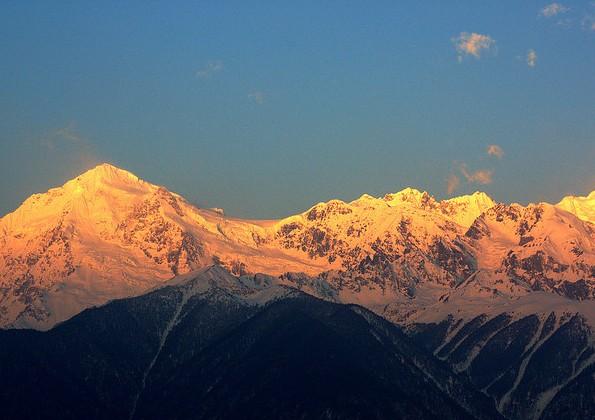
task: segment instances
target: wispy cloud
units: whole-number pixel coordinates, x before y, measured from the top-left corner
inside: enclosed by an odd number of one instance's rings
[[[563,28],[568,29],[574,26],[575,20],[576,19],[570,18],[561,18],[563,19],[558,19],[555,24],[557,26]]]
[[[455,168],[448,176],[446,179],[446,192],[450,195],[457,191],[464,181],[467,185],[473,184],[486,185],[493,183],[493,170],[489,169],[480,169],[473,171],[469,170],[465,163],[459,163]],[[503,156],[502,149],[495,145],[497,149],[491,149],[502,155],[497,157]],[[488,149],[488,153],[491,154]]]
[[[222,61],[218,60],[212,60],[207,62],[205,66],[197,70],[195,74],[197,78],[204,79],[208,79],[213,75],[223,70],[224,66]]]
[[[489,169],[482,169],[475,171],[468,171],[466,164],[461,164],[460,167],[461,174],[462,174],[468,183],[475,183],[483,185],[491,184],[493,181],[493,171]]]
[[[450,174],[447,179],[446,181],[447,185],[447,192],[449,195],[455,192],[458,188],[460,184],[460,179],[457,175],[453,174]]]
[[[550,18],[569,11],[569,8],[559,3],[554,2],[544,7],[540,10],[539,15],[546,18]]]
[[[465,55],[470,55],[476,58],[480,58],[482,53],[491,50],[495,48],[496,42],[493,38],[488,35],[483,34],[462,32],[456,37],[452,38],[452,42],[454,43],[458,56],[459,63]]]
[[[91,145],[88,139],[79,132],[74,122],[70,122],[65,126],[54,130],[40,139],[40,143],[42,146],[52,150],[63,144],[67,145],[76,146],[87,148]]]
[[[527,54],[526,61],[527,65],[530,67],[535,67],[537,63],[537,54],[534,49],[530,49]]]
[[[500,159],[504,156],[504,152],[502,148],[498,145],[494,144],[492,144],[487,146],[487,154],[491,156],[493,156],[499,159]]]
[[[265,94],[261,91],[253,91],[248,94],[248,98],[254,102],[259,105],[263,104],[265,100]]]
[[[52,162],[59,161],[61,165],[67,164],[72,165],[78,169],[91,167],[101,161],[93,142],[79,130],[75,122],[71,122],[63,126],[52,130],[42,137],[36,140],[41,149],[45,159]]]

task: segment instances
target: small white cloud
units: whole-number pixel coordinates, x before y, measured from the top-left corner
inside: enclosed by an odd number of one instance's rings
[[[461,174],[464,176],[468,183],[475,183],[483,185],[491,184],[492,182],[493,171],[488,169],[482,169],[472,172],[468,170],[465,164],[461,164],[460,167]]]
[[[452,42],[454,43],[458,55],[457,59],[460,63],[465,55],[470,55],[480,59],[482,52],[491,50],[491,49],[495,48],[496,41],[488,35],[473,33],[462,32],[456,37],[452,38]]]
[[[447,184],[447,193],[450,195],[455,192],[458,188],[460,184],[460,179],[457,175],[453,174],[450,174],[446,180]]]
[[[560,14],[565,13],[570,10],[569,9],[569,8],[559,3],[554,2],[546,6],[540,10],[539,15],[548,18],[553,17]]]
[[[537,63],[537,54],[534,49],[530,49],[527,54],[526,61],[527,65],[530,67],[535,67]]]
[[[256,104],[261,105],[263,104],[265,100],[265,96],[263,92],[259,91],[253,91],[248,94],[248,98],[255,102]]]
[[[502,148],[498,145],[494,144],[490,145],[488,145],[487,150],[487,154],[491,156],[493,156],[499,159],[500,159],[504,156],[504,152]]]
[[[216,60],[208,61],[206,65],[200,69],[196,71],[195,76],[201,79],[205,79],[209,78],[214,74],[219,72],[223,69],[223,65],[222,61]]]

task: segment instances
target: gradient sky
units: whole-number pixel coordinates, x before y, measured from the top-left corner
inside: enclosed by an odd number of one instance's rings
[[[257,218],[279,217],[304,210],[316,202],[336,198],[352,200],[364,193],[379,195],[411,186],[426,190],[441,198],[449,196],[446,182],[451,177],[451,196],[482,189],[501,202],[557,201],[566,194],[584,195],[595,188],[595,1],[538,2],[534,1],[413,1],[377,2],[320,1],[306,2],[176,2],[175,9],[170,2],[58,2],[4,1],[0,8],[0,215],[13,210],[29,195],[60,184],[100,162],[109,162],[181,194],[198,205],[224,208],[229,215]]]

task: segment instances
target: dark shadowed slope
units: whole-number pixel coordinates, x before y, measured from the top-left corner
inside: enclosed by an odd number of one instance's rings
[[[421,350],[395,326],[363,308],[326,302],[282,286],[273,286],[259,290],[249,290],[221,267],[211,267],[178,284],[157,290],[140,297],[114,301],[102,307],[88,310],[47,332],[19,330],[0,331],[0,405],[6,418],[322,418],[458,418],[499,418],[491,402],[428,352]]]

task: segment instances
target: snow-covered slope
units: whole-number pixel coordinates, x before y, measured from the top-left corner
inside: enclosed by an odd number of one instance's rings
[[[583,222],[574,215],[549,204],[542,203],[525,207],[517,205],[497,205],[478,217],[468,231],[466,235],[474,240],[473,245],[478,269],[492,271],[496,274],[503,273],[516,283],[528,285],[532,290],[552,291],[560,294],[578,299],[591,299],[595,297],[595,228],[592,224]]]
[[[438,357],[450,364],[454,371],[466,374],[476,386],[493,399],[500,412],[507,418],[515,419],[562,418],[589,418],[595,405],[592,396],[593,374],[595,370],[595,344],[593,333],[595,309],[591,302],[578,302],[545,292],[538,292],[511,299],[496,295],[480,298],[475,295],[470,297],[456,292],[417,314],[417,319],[409,323],[407,328],[410,335]]]
[[[383,199],[390,207],[401,207],[404,203],[409,204],[415,207],[434,211],[447,217],[451,220],[464,227],[469,227],[480,214],[492,207],[496,204],[488,195],[482,192],[476,192],[471,195],[465,195],[442,201],[437,201],[430,195],[426,192],[421,192],[415,189],[409,187],[397,193],[385,195]]]
[[[258,224],[224,218],[220,213],[196,208],[178,195],[158,186],[146,182],[128,172],[104,163],[48,193],[31,195],[16,211],[0,219],[0,325],[48,327],[77,313],[85,307],[103,303],[110,299],[139,294],[181,273],[185,273],[221,260],[238,270],[248,265],[255,271],[278,273],[285,271],[319,272],[326,266],[317,267],[316,262],[259,245],[258,238],[266,236],[266,229]]]
[[[585,197],[578,196],[565,196],[556,206],[574,214],[581,219],[595,224],[595,190]]]
[[[318,204],[302,214],[279,221],[274,227],[276,231],[274,241],[279,248],[302,251],[316,261],[325,259],[330,269],[325,275],[343,297],[362,304],[386,302],[398,295],[415,295],[415,289],[420,282],[438,283],[442,287],[450,287],[462,281],[474,271],[474,262],[469,252],[465,234],[467,227],[454,222],[452,208],[434,200],[429,194],[409,188],[401,192],[378,198],[365,195],[349,203],[336,200]]]
[[[90,306],[101,304],[111,299],[136,295],[176,277],[214,263],[225,267],[237,275],[264,273],[290,283],[298,283],[308,292],[325,298],[375,307],[405,300],[423,301],[424,290],[433,290],[433,300],[464,284],[480,270],[484,283],[522,294],[541,290],[578,299],[592,299],[595,279],[595,237],[593,225],[560,208],[545,204],[522,206],[497,204],[483,192],[439,201],[427,193],[410,188],[378,198],[365,195],[349,203],[337,200],[317,204],[306,212],[279,220],[249,221],[226,217],[222,211],[197,208],[177,194],[142,180],[129,172],[104,163],[60,187],[30,197],[15,211],[0,219],[0,326],[48,328]]]

